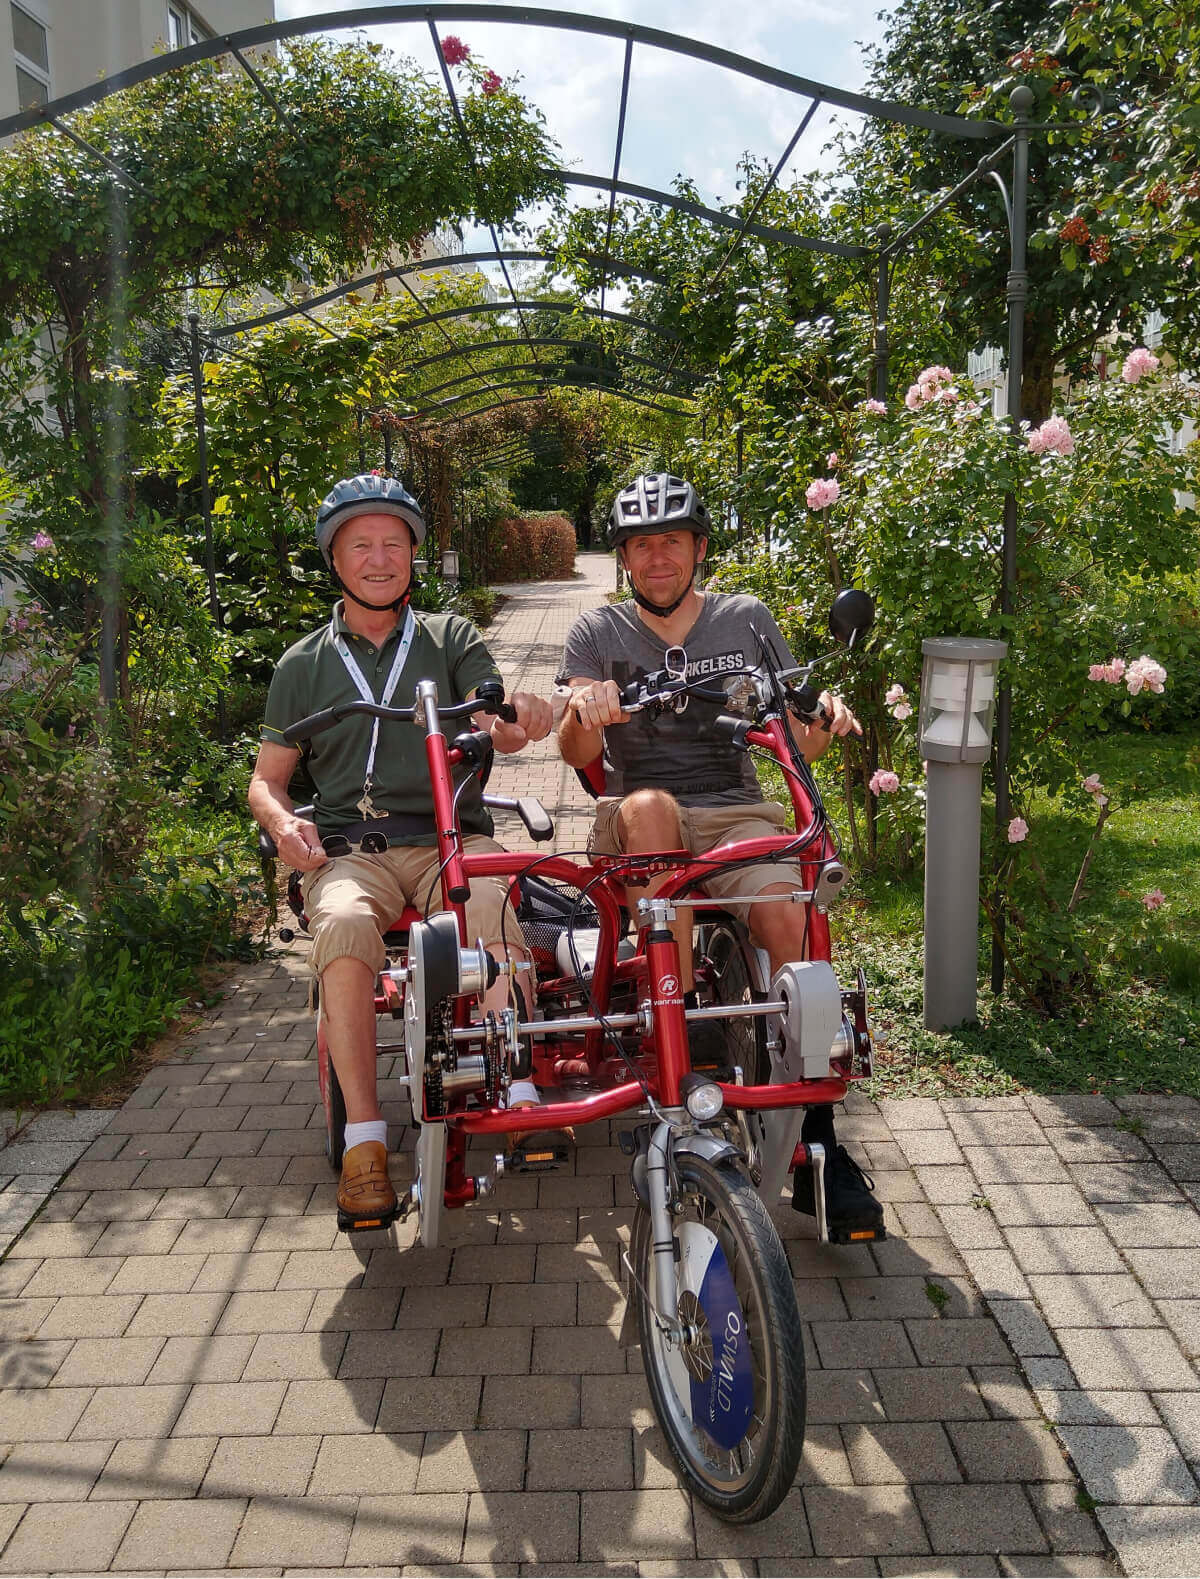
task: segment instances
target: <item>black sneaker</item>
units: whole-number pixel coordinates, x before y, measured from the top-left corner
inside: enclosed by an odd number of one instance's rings
[[[688,1023],[688,1037],[692,1070],[709,1074],[718,1073],[723,1077],[727,1074],[730,1061],[723,1020],[698,1020]]]
[[[833,1156],[826,1159],[824,1174],[827,1224],[830,1243],[846,1243],[886,1239],[883,1208],[873,1195],[873,1181],[850,1156],[843,1145],[838,1145]],[[792,1209],[815,1217],[815,1206],[812,1167],[800,1164],[794,1171]]]

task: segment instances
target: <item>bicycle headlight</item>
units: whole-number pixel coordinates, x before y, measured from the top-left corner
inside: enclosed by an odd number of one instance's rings
[[[681,1093],[686,1110],[692,1119],[700,1123],[708,1123],[717,1118],[724,1109],[724,1097],[719,1085],[705,1077],[693,1074],[681,1080]]]

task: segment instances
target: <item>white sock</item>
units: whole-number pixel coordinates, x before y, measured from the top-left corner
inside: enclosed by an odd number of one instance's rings
[[[524,1103],[538,1105],[540,1101],[538,1090],[532,1082],[527,1080],[517,1080],[512,1082],[509,1091],[507,1105],[510,1109]]]
[[[387,1122],[383,1119],[345,1124],[345,1146],[347,1150],[354,1146],[367,1142],[379,1142],[387,1145]]]

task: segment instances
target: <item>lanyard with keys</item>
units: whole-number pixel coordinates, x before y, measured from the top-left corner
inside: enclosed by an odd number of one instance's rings
[[[411,607],[406,610],[404,629],[379,702],[383,706],[389,706],[408,656],[416,631],[416,622]],[[336,613],[331,617],[330,628],[331,640],[362,699],[373,704],[376,700],[370,685],[353,655],[344,637],[336,627]],[[377,716],[373,721],[364,775],[364,793],[356,808],[364,819],[386,817],[386,810],[377,810],[372,802],[373,774],[380,732],[380,721]]]

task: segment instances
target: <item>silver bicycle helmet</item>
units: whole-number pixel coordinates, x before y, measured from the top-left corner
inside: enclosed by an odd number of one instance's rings
[[[712,523],[708,510],[690,483],[668,472],[641,474],[617,494],[609,518],[609,542],[614,549],[630,537],[686,529],[706,537],[710,534]]]
[[[419,504],[403,485],[394,479],[375,473],[367,473],[339,481],[321,503],[316,519],[316,541],[327,567],[333,570],[331,547],[335,534],[349,519],[362,514],[391,514],[403,519],[414,535],[414,548],[420,548],[426,536],[426,524]]]

